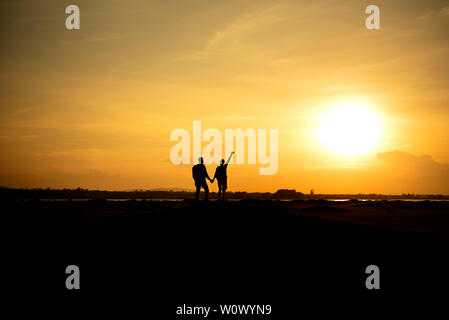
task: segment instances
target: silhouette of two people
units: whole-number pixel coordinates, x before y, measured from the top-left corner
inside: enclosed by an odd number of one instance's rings
[[[215,179],[217,179],[219,191],[218,192],[218,200],[224,200],[227,187],[227,167],[230,160],[234,152],[232,152],[227,162],[223,159],[221,159],[220,164],[216,169],[215,174],[213,179],[210,178],[207,172],[207,170],[204,164],[204,160],[201,156],[198,160],[199,164],[192,166],[192,174],[196,187],[195,200],[199,202],[199,196],[201,188],[203,188],[205,193],[205,201],[209,200],[208,199],[209,190],[206,179],[213,183]]]

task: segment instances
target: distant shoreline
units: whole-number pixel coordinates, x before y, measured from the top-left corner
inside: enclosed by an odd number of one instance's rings
[[[97,199],[117,201],[136,200],[173,201],[180,201],[194,199],[194,192],[186,191],[161,191],[151,190],[117,191],[93,190],[79,188],[75,189],[28,189],[0,188],[0,199],[32,200],[37,199],[46,201],[53,200],[93,200]],[[433,194],[409,194],[411,193],[396,195],[370,194],[305,194],[292,189],[280,189],[274,193],[266,192],[227,192],[227,199],[232,200],[244,200],[248,199],[261,200],[279,200],[283,201],[298,200],[327,200],[331,201],[370,200],[407,200],[411,201],[428,200],[449,200],[449,195]],[[213,199],[217,198],[217,192],[210,192],[210,198]]]

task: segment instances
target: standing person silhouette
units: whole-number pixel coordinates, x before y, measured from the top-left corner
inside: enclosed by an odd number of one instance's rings
[[[216,169],[214,177],[212,181],[212,183],[215,179],[217,179],[219,191],[218,192],[218,200],[220,200],[224,201],[225,199],[225,194],[227,187],[227,167],[231,159],[234,152],[232,152],[229,157],[225,165],[225,163],[224,159],[221,159],[220,164]]]
[[[211,182],[213,182],[210,178],[208,174],[205,166],[203,163],[204,161],[202,156],[198,160],[198,164],[193,166],[192,169],[192,175],[195,182],[196,189],[195,200],[199,202],[199,196],[201,188],[203,188],[205,192],[205,199],[203,200],[207,201],[208,197],[209,189],[206,181],[206,177]]]

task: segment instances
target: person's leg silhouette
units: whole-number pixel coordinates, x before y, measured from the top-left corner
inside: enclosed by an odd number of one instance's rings
[[[201,188],[201,183],[199,181],[195,181],[196,190],[195,197],[195,201],[198,202],[199,200],[199,196]]]
[[[202,182],[202,186],[205,192],[205,196],[204,200],[206,201],[208,200],[208,196],[209,190],[206,180],[205,180]]]

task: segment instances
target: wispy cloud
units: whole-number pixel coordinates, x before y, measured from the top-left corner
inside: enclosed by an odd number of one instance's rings
[[[260,7],[245,13],[212,35],[203,48],[189,55],[180,58],[177,60],[198,60],[206,58],[218,52],[221,45],[232,43],[237,43],[244,37],[250,34],[284,19],[283,11],[284,5],[278,3],[273,5]]]
[[[432,9],[430,9],[424,12],[422,15],[418,16],[418,19],[421,20],[428,20],[429,18],[438,17],[438,16],[447,17],[449,16],[449,6],[446,6],[436,10]]]
[[[259,8],[245,14],[221,30],[215,33],[208,43],[207,47],[213,47],[221,43],[230,39],[238,39],[252,31],[253,31],[284,19],[281,13],[282,6],[278,4],[268,7]]]
[[[419,20],[427,20],[435,14],[435,10],[427,10],[426,12],[418,17]]]

